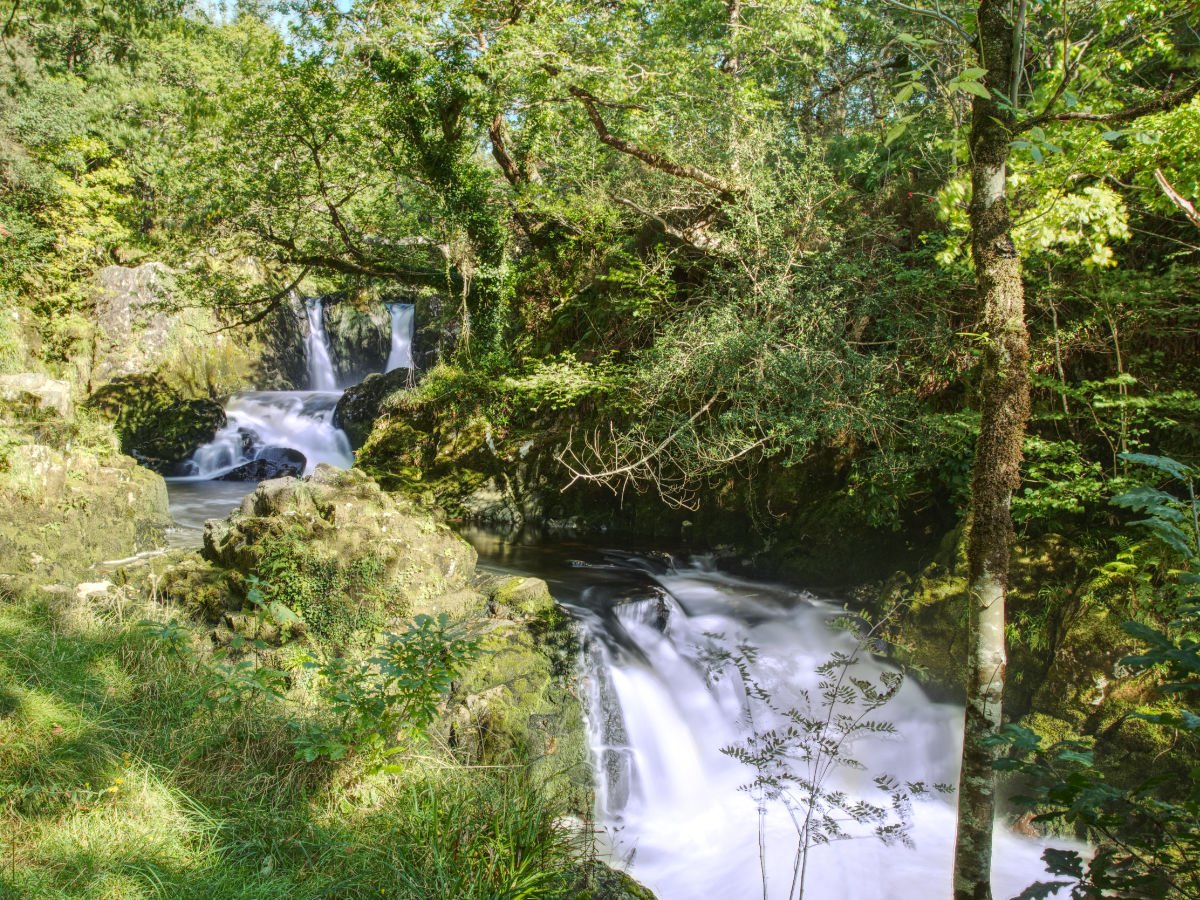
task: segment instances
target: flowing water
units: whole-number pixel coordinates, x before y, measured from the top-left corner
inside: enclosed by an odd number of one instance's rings
[[[566,560],[551,550],[514,549],[477,530],[468,533],[486,564],[547,576],[555,594],[577,617],[586,639],[584,667],[591,706],[588,724],[597,777],[597,820],[611,856],[664,900],[710,897],[738,900],[764,897],[791,898],[799,838],[794,815],[803,818],[804,806],[767,802],[762,817],[758,801],[746,788],[754,771],[722,750],[784,723],[782,712],[807,707],[823,715],[816,671],[836,651],[853,652],[857,638],[830,624],[843,610],[801,591],[730,577],[702,564],[677,566],[667,561],[573,548],[582,559]],[[949,896],[955,824],[954,798],[932,792],[906,810],[907,838],[886,844],[873,835],[873,824],[841,821],[847,837],[809,846],[804,897],[882,900]],[[887,774],[899,782],[954,783],[957,779],[962,707],[933,701],[914,683],[905,682],[895,696],[871,717],[893,724],[896,733],[862,735],[846,746],[862,769],[832,767],[821,787],[887,808],[891,795],[875,785],[874,777]],[[1047,845],[997,827],[993,886],[997,898],[1013,897],[1044,875],[1040,855]],[[713,650],[733,652],[742,643],[753,648],[755,659],[745,665],[751,683],[769,693],[771,705],[750,697],[740,676],[730,668],[714,680]],[[849,674],[876,682],[893,668],[864,650]],[[798,757],[788,767],[801,777],[810,771]]]
[[[324,322],[323,301],[319,298],[310,298],[305,301],[308,325],[308,334],[306,340],[307,363],[310,389],[325,392],[339,390],[332,364]]]
[[[480,552],[481,566],[542,576],[582,626],[589,737],[596,766],[597,819],[608,854],[664,900],[784,898],[795,896],[797,822],[805,807],[764,801],[746,789],[754,770],[723,751],[782,724],[789,709],[822,711],[816,669],[836,651],[851,653],[857,645],[848,632],[829,627],[841,609],[803,592],[726,576],[703,564],[677,565],[664,554],[620,554],[561,540],[529,545],[506,542],[487,532],[465,531]],[[309,473],[320,462],[349,467],[353,457],[344,433],[332,426],[337,390],[241,392],[227,402],[228,425],[190,460],[188,477],[169,480],[176,546],[198,546],[205,519],[227,515],[251,488],[246,483],[210,480],[275,447],[303,452]],[[949,896],[954,830],[953,800],[936,795],[902,806],[906,828],[904,839],[885,844],[872,834],[873,823],[843,822],[846,838],[810,845],[804,870],[805,897],[882,900]],[[956,782],[961,730],[961,707],[933,701],[908,681],[873,717],[893,724],[895,732],[860,736],[844,746],[862,768],[834,767],[821,780],[821,788],[885,807],[891,800],[873,781],[884,774],[900,782]],[[1019,837],[1000,827],[995,842],[994,888],[997,898],[1012,897],[1041,876],[1043,843]],[[319,302],[309,302],[309,367],[313,385],[334,383]],[[874,683],[893,669],[862,650],[851,674]],[[410,347],[397,347],[397,335],[411,337],[411,307],[393,306],[393,362]],[[727,667],[717,678],[713,660],[738,651],[747,646],[743,677]],[[795,758],[790,767],[800,777],[808,775],[804,761]]]
[[[176,484],[212,482],[240,467],[261,458],[270,450],[297,450],[305,459],[304,474],[309,474],[321,463],[348,468],[354,459],[346,434],[333,425],[334,411],[343,392],[337,390],[323,314],[323,302],[319,297],[305,300],[309,327],[306,343],[307,364],[311,391],[250,391],[235,393],[225,403],[227,422],[209,443],[197,449],[183,465],[181,476],[168,480]],[[206,493],[203,487],[196,486],[189,489],[177,488],[172,494],[188,498],[189,508],[195,506]],[[216,487],[211,492],[222,501],[236,489]]]
[[[346,468],[352,464],[353,456],[346,434],[333,426],[333,412],[342,393],[333,391],[251,391],[234,394],[225,403],[227,422],[210,443],[199,448],[184,465],[185,477],[193,481],[205,481],[217,478],[257,458],[268,449],[289,449],[299,451],[306,459],[305,474],[309,474],[320,462]]]
[[[414,369],[412,353],[412,341],[414,325],[414,308],[412,304],[393,303],[387,305],[391,320],[391,340],[390,351],[385,369],[386,373],[399,368]]]

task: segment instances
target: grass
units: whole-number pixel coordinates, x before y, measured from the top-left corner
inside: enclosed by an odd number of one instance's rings
[[[367,777],[350,762],[308,764],[295,759],[285,704],[266,702],[238,710],[206,708],[194,662],[171,653],[165,643],[132,623],[151,608],[135,611],[61,597],[0,597],[0,897],[73,898],[519,898],[588,896],[580,880],[588,865],[576,841],[554,826],[564,811],[532,786],[525,766],[470,768],[431,746],[402,759],[400,774]]]

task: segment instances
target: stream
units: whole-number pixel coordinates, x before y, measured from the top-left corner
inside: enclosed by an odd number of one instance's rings
[[[617,549],[570,539],[514,541],[483,528],[464,528],[461,533],[478,549],[481,569],[544,577],[557,599],[580,624],[583,648],[580,668],[589,709],[587,725],[596,777],[596,821],[605,853],[664,900],[788,898],[803,875],[805,897],[871,900],[949,896],[955,825],[954,799],[935,792],[908,802],[875,784],[884,775],[896,783],[957,781],[962,707],[933,701],[911,680],[868,718],[888,724],[877,733],[854,734],[839,743],[854,766],[804,760],[804,742],[787,747],[786,771],[817,782],[822,792],[838,792],[846,808],[864,800],[884,811],[851,817],[834,810],[810,840],[805,864],[797,869],[797,835],[805,807],[747,791],[755,770],[727,752],[787,724],[790,711],[833,722],[853,707],[823,708],[817,670],[835,653],[854,654],[855,637],[830,624],[842,608],[796,588],[739,578],[720,572],[706,558],[680,559],[647,548]],[[250,392],[227,401],[229,424],[210,445],[196,451],[192,476],[168,480],[176,546],[198,546],[206,519],[228,515],[254,485],[210,479],[270,446],[300,450],[310,462],[349,465],[353,459],[344,435],[331,425],[338,391]],[[1046,842],[1023,838],[1001,827],[995,838],[993,884],[996,898],[1011,898],[1044,875],[1040,858]],[[846,674],[876,686],[895,669],[865,648]],[[327,347],[310,348],[310,379],[314,386],[333,384]],[[310,343],[325,343],[319,304],[309,301]],[[412,328],[411,308],[390,310],[394,320]],[[902,826],[886,844],[873,832],[889,824]],[[392,361],[405,358],[408,346],[393,347]],[[740,654],[744,679],[728,664]]]

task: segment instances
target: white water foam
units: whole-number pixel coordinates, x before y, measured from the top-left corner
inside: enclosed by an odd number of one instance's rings
[[[199,481],[214,479],[258,458],[262,451],[272,448],[286,448],[300,451],[306,458],[305,474],[310,474],[319,463],[327,463],[344,469],[353,464],[353,454],[345,433],[333,426],[333,413],[341,393],[332,391],[251,391],[232,395],[226,403],[227,425],[219,431],[211,442],[197,449],[186,465],[186,479]]]
[[[759,846],[759,814],[755,799],[744,788],[754,771],[720,750],[748,737],[747,711],[752,713],[759,732],[781,722],[780,716],[748,697],[735,672],[711,684],[700,649],[714,640],[729,649],[743,639],[758,650],[751,668],[753,679],[769,691],[775,709],[803,706],[802,691],[819,703],[816,669],[837,649],[848,653],[856,644],[851,636],[826,624],[839,610],[813,598],[696,569],[657,577],[663,595],[616,606],[615,621],[583,612],[585,630],[591,633],[593,700],[588,726],[598,771],[597,810],[612,857],[664,900],[767,898],[777,900],[797,896],[793,881],[798,829],[783,805],[767,803],[761,856],[766,862],[765,894]],[[935,794],[911,805],[911,846],[883,844],[867,827],[846,825],[852,837],[810,847],[804,897],[872,900],[950,896],[955,824],[954,798]],[[874,776],[887,773],[902,782],[956,783],[961,743],[961,707],[933,702],[914,684],[907,683],[874,717],[894,723],[897,734],[860,736],[850,749],[864,769],[836,769],[825,786],[885,806],[890,798],[874,784]],[[996,898],[1013,897],[1035,881],[1046,879],[1040,856],[1048,843],[1017,836],[998,824],[994,847],[993,885]],[[853,674],[876,681],[889,667],[864,652]]]
[[[308,330],[306,341],[306,349],[309,383],[309,387],[314,391],[336,391],[338,387],[331,360],[324,322],[323,301],[319,298],[310,298],[305,301],[307,314]]]

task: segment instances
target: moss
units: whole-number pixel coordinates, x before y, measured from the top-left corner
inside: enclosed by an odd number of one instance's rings
[[[8,444],[0,477],[0,503],[6,512],[0,519],[0,572],[46,579],[70,578],[102,560],[118,558],[161,546],[169,516],[165,484],[160,476],[141,468],[129,457],[100,455],[80,450],[64,453],[43,445],[20,442]]]
[[[242,604],[227,573],[197,556],[190,556],[164,572],[159,585],[164,599],[178,604],[193,618],[201,621],[216,622],[228,610]]]
[[[508,762],[516,747],[529,760],[536,779],[547,789],[567,798],[573,808],[581,811],[590,807],[591,777],[582,725],[582,709],[547,648],[523,621],[495,620],[480,642],[481,657],[461,678],[455,690],[462,707],[452,735],[453,744],[472,761],[487,765]]]
[[[140,375],[118,378],[98,389],[89,400],[89,406],[112,419],[124,452],[136,456],[152,468],[163,470],[191,455],[198,447],[210,441],[227,420],[222,407],[214,401],[205,399],[186,400],[177,392],[156,377]]]

